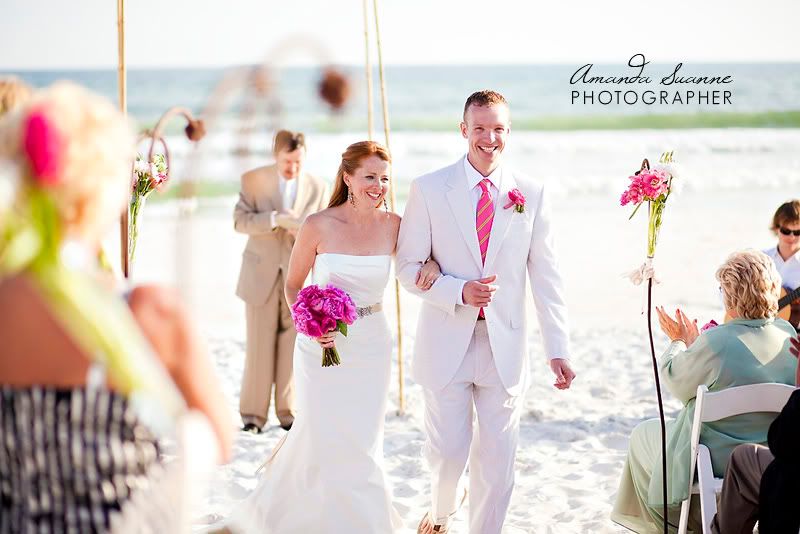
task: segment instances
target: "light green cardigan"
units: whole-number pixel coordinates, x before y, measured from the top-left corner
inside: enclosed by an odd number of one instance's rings
[[[797,360],[789,351],[789,339],[795,335],[795,329],[783,319],[736,319],[702,333],[688,349],[682,341],[673,341],[659,361],[662,382],[673,395],[684,403],[684,407],[667,427],[668,487],[669,504],[677,505],[688,496],[690,456],[690,440],[697,386],[705,384],[711,392],[748,384],[774,382],[794,385]],[[700,441],[710,449],[715,477],[722,477],[732,450],[741,443],[766,443],[768,427],[777,414],[760,413],[737,416],[705,424],[701,432]],[[662,503],[661,455],[653,469],[648,494],[648,505],[658,506]]]

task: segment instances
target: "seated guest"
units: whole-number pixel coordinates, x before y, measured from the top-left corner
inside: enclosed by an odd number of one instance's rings
[[[0,165],[20,169],[16,175],[2,174],[0,180],[15,182],[5,246],[0,251],[0,436],[0,532],[108,532],[144,492],[150,495],[169,490],[164,475],[176,471],[163,466],[156,431],[171,428],[188,407],[204,414],[213,429],[222,458],[229,456],[233,424],[218,383],[183,310],[171,294],[155,286],[133,290],[129,308],[121,296],[111,291],[97,260],[101,237],[116,225],[130,193],[133,135],[124,117],[109,102],[70,83],[59,83],[36,94],[30,102],[0,122]],[[175,532],[170,501],[150,498],[150,513],[134,519],[150,523],[148,532]]]
[[[716,272],[726,309],[734,320],[700,333],[696,323],[678,309],[673,320],[661,307],[658,311],[661,328],[672,341],[659,361],[663,385],[685,404],[676,419],[667,423],[667,445],[669,522],[676,531],[681,502],[689,495],[690,439],[697,386],[705,384],[711,392],[742,385],[769,382],[794,384],[796,361],[789,349],[794,330],[788,322],[776,318],[780,279],[773,263],[765,254],[755,251],[733,253]],[[663,531],[662,465],[659,420],[652,419],[638,425],[631,435],[628,454],[611,518],[619,524],[639,533]],[[747,414],[705,424],[699,440],[710,449],[715,476],[722,476],[732,450],[742,442],[765,443],[772,416],[768,414]]]
[[[781,205],[776,211],[773,217],[771,229],[777,236],[778,242],[776,246],[763,251],[772,258],[781,277],[783,286],[787,293],[800,288],[800,200],[791,200]],[[796,299],[791,304],[791,313],[789,321],[797,330],[800,322],[800,299]]]
[[[735,448],[727,468],[716,514],[712,523],[712,531],[716,534],[752,534],[756,521],[759,521],[759,534],[797,533],[800,528],[800,510],[797,506],[800,495],[800,398],[800,390],[795,390],[780,414],[770,426],[768,434],[768,448],[757,444],[742,444]],[[792,354],[800,356],[800,335],[792,340]],[[800,367],[795,384],[800,387]]]

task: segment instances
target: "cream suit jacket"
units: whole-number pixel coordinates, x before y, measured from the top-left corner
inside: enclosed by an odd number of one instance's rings
[[[285,229],[278,227],[273,229],[271,225],[271,212],[284,210],[279,187],[279,176],[275,165],[253,169],[242,175],[240,197],[234,211],[234,229],[249,236],[242,258],[242,264],[236,294],[247,303],[256,306],[263,305],[272,290],[281,270],[286,273],[294,239]],[[309,215],[326,207],[328,200],[326,184],[321,180],[306,173],[298,177],[296,196],[292,209],[297,213],[302,221]]]
[[[404,287],[424,300],[418,322],[412,370],[415,381],[426,388],[437,390],[446,386],[453,378],[465,355],[477,320],[478,309],[461,304],[463,284],[496,273],[498,288],[485,312],[492,352],[500,378],[509,394],[516,395],[524,389],[528,370],[527,325],[525,299],[526,277],[530,280],[534,302],[547,358],[568,358],[568,320],[561,279],[554,250],[549,209],[542,185],[506,167],[502,168],[495,214],[488,247],[485,265],[482,265],[475,224],[475,215],[462,159],[454,164],[414,180],[400,229],[397,254],[398,276]],[[439,262],[443,274],[427,292],[419,291],[415,285],[415,277],[421,265],[429,256]],[[508,203],[508,191],[518,188],[527,199],[524,214],[503,207]]]

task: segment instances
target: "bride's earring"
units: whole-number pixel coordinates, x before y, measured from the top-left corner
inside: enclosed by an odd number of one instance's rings
[[[384,197],[383,201],[385,212],[387,212],[387,214],[389,210],[388,205],[388,204],[385,198]]]
[[[354,196],[352,192],[352,190],[348,190],[348,199],[349,201],[352,205],[354,208],[356,205],[356,204]]]

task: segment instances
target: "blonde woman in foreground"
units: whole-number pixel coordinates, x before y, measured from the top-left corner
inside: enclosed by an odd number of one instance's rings
[[[8,216],[2,229],[5,237],[0,256],[0,410],[0,532],[111,532],[115,525],[132,526],[122,519],[135,501],[145,495],[145,513],[133,514],[136,526],[158,532],[177,532],[185,527],[168,497],[175,497],[176,488],[162,483],[170,469],[163,463],[155,426],[167,430],[189,408],[201,412],[209,420],[221,458],[229,457],[233,427],[219,384],[183,309],[171,292],[155,287],[136,288],[131,292],[128,306],[122,296],[111,290],[97,259],[101,237],[116,224],[129,196],[134,137],[124,117],[106,100],[70,83],[61,82],[37,93],[31,101],[0,121],[0,165],[17,171],[0,174],[0,186],[12,193],[0,210]]]

